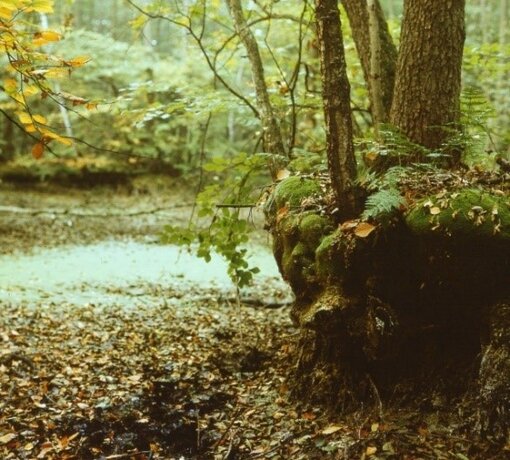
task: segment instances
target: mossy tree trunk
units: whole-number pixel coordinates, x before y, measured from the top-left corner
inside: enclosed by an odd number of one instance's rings
[[[227,5],[234,24],[235,30],[239,36],[246,50],[247,56],[251,66],[251,70],[256,94],[257,107],[260,113],[260,117],[262,125],[264,148],[266,152],[281,155],[285,155],[285,149],[279,124],[274,113],[274,110],[270,100],[265,80],[264,69],[257,41],[246,20],[241,4],[241,0],[227,0]],[[275,162],[270,166],[273,177],[275,177],[278,162]]]
[[[335,199],[339,210],[338,214],[341,219],[352,217],[357,213],[358,209],[354,182],[356,178],[356,162],[354,154],[352,117],[350,105],[350,87],[346,71],[346,65],[338,4],[337,0],[315,0],[316,10],[317,31],[320,48],[320,58],[323,89],[323,100],[325,117],[328,167]]]
[[[397,74],[390,119],[392,123],[413,142],[429,149],[437,149],[444,145],[450,138],[459,121],[462,55],[465,35],[464,16],[465,0],[406,0],[404,4],[404,16],[402,25],[401,38],[397,67]],[[453,152],[453,163],[459,160],[458,152]],[[424,161],[419,155],[410,161]]]
[[[376,32],[380,53],[378,60],[380,64],[380,70],[373,74],[371,62],[377,56],[372,56],[369,22],[369,13],[367,0],[343,0],[342,4],[347,14],[356,48],[362,67],[365,80],[369,88],[372,111],[375,112],[376,107],[381,104],[380,113],[379,117],[382,122],[387,121],[392,103],[397,57],[397,51],[390,34],[384,13],[378,0],[372,1],[373,15],[377,21],[372,30]],[[374,94],[373,87],[370,83],[375,75],[380,85],[380,95]],[[372,41],[376,41],[374,36]]]

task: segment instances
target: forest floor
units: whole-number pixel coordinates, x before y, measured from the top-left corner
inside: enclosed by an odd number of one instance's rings
[[[381,413],[360,412],[343,418],[317,407],[304,407],[290,398],[288,379],[295,361],[297,334],[289,319],[289,294],[280,280],[273,276],[259,277],[251,289],[242,292],[239,305],[235,292],[225,284],[188,278],[185,273],[122,281],[108,273],[103,280],[73,281],[73,285],[59,284],[59,279],[70,281],[68,272],[44,258],[73,256],[75,248],[104,248],[97,243],[146,245],[162,251],[156,240],[163,224],[187,223],[193,193],[163,178],[153,178],[127,191],[107,188],[80,190],[40,187],[25,190],[4,186],[0,193],[0,459],[19,459],[283,459],[508,459],[510,452],[469,437],[462,414],[452,413],[447,403],[421,410],[383,409]],[[262,248],[268,242],[260,230],[254,244]],[[97,267],[90,268],[97,275],[106,261],[97,253]],[[34,275],[30,271],[31,255],[38,257]],[[66,252],[52,252],[52,248],[64,248]],[[195,260],[199,272],[203,262]]]

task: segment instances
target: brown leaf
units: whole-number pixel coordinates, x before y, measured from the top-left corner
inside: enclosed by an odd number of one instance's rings
[[[277,210],[276,221],[278,223],[288,214],[289,210],[290,209],[286,206],[284,206]]]
[[[44,144],[40,142],[36,144],[35,144],[32,149],[32,155],[35,159],[39,159],[43,156],[44,152]]]
[[[291,175],[290,171],[286,169],[282,169],[278,171],[276,175],[276,180],[280,181],[287,178]]]
[[[342,223],[339,228],[343,231],[351,230],[357,227],[359,223],[359,220],[349,220]]]
[[[377,227],[373,225],[366,222],[363,222],[359,223],[354,231],[354,233],[357,237],[364,238],[365,238],[371,234],[376,228]]]

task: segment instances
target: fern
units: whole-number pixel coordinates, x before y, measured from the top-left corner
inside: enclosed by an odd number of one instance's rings
[[[362,215],[362,220],[373,219],[380,219],[392,215],[394,212],[399,210],[401,206],[405,205],[405,201],[397,188],[389,188],[380,190],[369,196],[366,202],[365,210]]]
[[[489,122],[494,115],[494,110],[486,96],[481,89],[474,87],[467,87],[463,89],[461,96],[461,116],[460,121],[463,129],[460,132],[455,126],[452,130],[453,136],[446,147],[455,146],[459,147],[464,153],[464,161],[469,164],[479,164],[491,170],[494,166],[494,159],[487,154],[487,150],[494,150],[496,149],[489,126]]]

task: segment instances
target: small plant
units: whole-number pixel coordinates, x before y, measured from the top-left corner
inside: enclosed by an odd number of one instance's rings
[[[165,227],[162,237],[163,242],[180,245],[185,247],[207,262],[211,260],[213,253],[217,253],[228,261],[228,273],[231,279],[238,288],[249,285],[252,281],[254,275],[260,271],[258,267],[250,266],[248,261],[249,251],[246,246],[249,240],[250,226],[249,215],[243,212],[256,206],[258,198],[255,185],[250,179],[255,178],[258,173],[265,169],[270,156],[266,154],[247,155],[246,153],[241,153],[230,159],[219,157],[204,165],[204,170],[210,172],[218,174],[215,182],[207,186],[197,196],[197,217],[185,228],[170,226]]]

